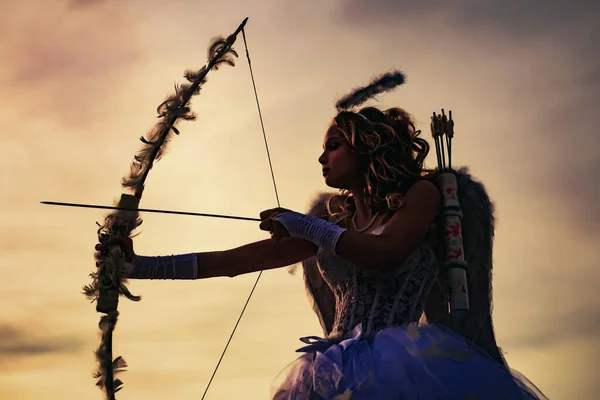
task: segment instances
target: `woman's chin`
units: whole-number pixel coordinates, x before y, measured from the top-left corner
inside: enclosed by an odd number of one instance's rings
[[[344,189],[343,185],[340,184],[340,182],[336,182],[335,179],[331,179],[329,176],[325,176],[324,180],[326,185],[329,187],[336,189]]]

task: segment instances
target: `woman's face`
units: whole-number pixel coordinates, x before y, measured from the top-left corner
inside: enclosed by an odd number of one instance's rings
[[[352,190],[357,190],[364,186],[364,174],[367,164],[365,159],[359,154],[354,151],[346,139],[344,133],[334,124],[330,126],[325,135],[323,146],[324,150],[318,160],[322,167],[325,183],[332,188]]]

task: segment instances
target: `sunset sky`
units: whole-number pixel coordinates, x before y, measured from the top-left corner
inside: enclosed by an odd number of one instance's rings
[[[272,0],[168,1],[146,0],[0,1],[0,158],[2,165],[0,267],[0,399],[103,399],[93,380],[99,315],[80,292],[94,269],[95,221],[102,221],[103,211],[39,205],[42,200],[110,204],[121,194],[120,181],[141,144],[138,139],[155,124],[157,107],[187,69],[199,69],[206,61],[206,50],[211,37],[230,34],[246,16],[250,17],[246,32],[282,207],[304,212],[317,192],[326,190],[317,160],[325,130],[334,113],[334,101],[350,89],[391,68],[401,68],[408,76],[407,84],[380,99],[380,107],[400,106],[412,113],[426,136],[431,112],[452,109],[456,125],[453,162],[469,166],[475,177],[484,181],[497,207],[494,290],[494,319],[499,342],[510,365],[529,378],[552,399],[590,399],[599,397],[600,335],[598,247],[600,240],[600,178],[600,138],[597,106],[600,102],[599,1],[452,1],[358,0]],[[235,47],[241,55],[236,66],[212,71],[202,92],[192,103],[199,121],[181,123],[165,157],[152,169],[140,206],[256,217],[276,202],[241,36]],[[141,302],[120,301],[121,314],[115,333],[115,352],[130,364],[118,400],[200,399],[257,275],[251,275],[202,281],[131,281],[131,291],[144,297]],[[308,303],[300,277],[283,269],[264,273],[206,399],[268,399],[272,379],[297,356],[298,337],[323,333]],[[227,249],[267,237],[254,222],[145,214],[140,236],[134,239],[137,254],[158,255]],[[433,150],[427,162],[434,167]]]

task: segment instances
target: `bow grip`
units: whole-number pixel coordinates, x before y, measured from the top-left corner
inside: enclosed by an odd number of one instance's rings
[[[99,284],[96,311],[107,314],[117,310],[119,298],[119,279],[114,270],[109,273],[104,273],[99,278]],[[123,208],[134,209],[138,208],[140,199],[135,196],[127,194],[122,194],[117,206]],[[112,265],[114,269],[116,266]]]
[[[120,201],[119,199],[118,207],[132,209],[136,209],[138,208],[140,199],[134,195],[126,194],[124,192],[121,196]]]

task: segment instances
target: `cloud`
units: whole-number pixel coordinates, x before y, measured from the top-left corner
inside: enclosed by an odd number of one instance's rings
[[[538,329],[524,328],[507,336],[505,341],[499,345],[516,349],[523,348],[529,349],[536,348],[551,348],[563,342],[573,341],[579,338],[588,339],[594,339],[600,337],[600,314],[597,313],[598,308],[598,304],[586,304],[561,316],[557,315],[554,321],[545,325],[543,329]]]
[[[368,1],[360,0],[346,0],[341,2],[342,15],[352,21],[363,20],[361,21],[393,20],[399,18],[423,18],[424,16],[441,13],[450,18],[450,25],[454,24],[458,27],[466,26],[471,27],[495,25],[506,32],[519,37],[563,31],[574,27],[578,30],[593,32],[591,24],[600,20],[600,3],[592,0],[584,0],[576,2],[566,2],[558,0],[533,0],[526,2],[515,0],[509,0],[501,2],[493,1],[481,1],[459,0],[450,3],[442,0],[425,0],[417,2],[406,0],[372,0]]]
[[[126,7],[108,2],[94,1],[95,7],[88,1],[86,7],[67,8],[56,5],[52,7],[39,1],[25,3],[12,2],[0,17],[0,25],[4,25],[3,43],[0,47],[0,57],[3,61],[0,71],[0,92],[7,105],[18,118],[55,119],[66,125],[80,126],[91,118],[100,119],[108,105],[114,100],[114,92],[120,88],[120,82],[143,54],[136,42],[136,20]]]
[[[111,2],[113,0],[70,0],[68,7],[74,9],[81,7],[92,7],[100,5]]]
[[[13,357],[27,357],[50,353],[65,353],[72,352],[79,349],[80,343],[72,338],[64,338],[54,339],[37,337],[31,334],[25,329],[4,323],[6,324],[0,324],[0,358]]]

